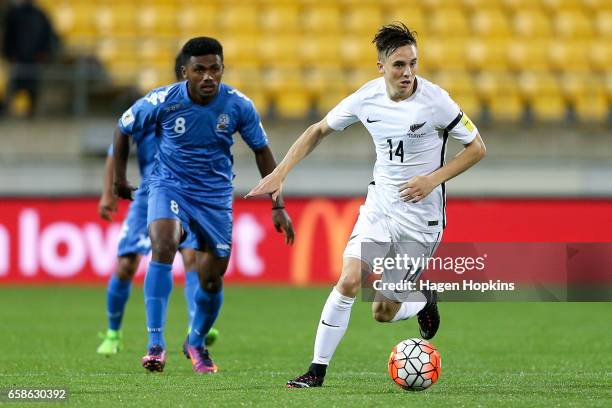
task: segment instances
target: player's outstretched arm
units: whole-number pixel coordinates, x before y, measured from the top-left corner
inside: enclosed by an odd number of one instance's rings
[[[481,137],[478,133],[475,138],[469,143],[464,145],[464,149],[457,154],[453,159],[429,175],[417,176],[413,177],[405,184],[400,187],[400,196],[405,201],[418,202],[427,196],[434,188],[464,172],[482,159],[486,153],[486,147]]]
[[[294,229],[291,219],[285,209],[284,202],[282,195],[278,194],[275,198],[272,199],[272,220],[277,232],[283,231],[285,235],[285,243],[291,245],[294,241]],[[276,166],[276,162],[273,154],[269,146],[267,145],[254,151],[257,166],[262,177],[266,176],[273,172]]]
[[[98,212],[101,218],[108,221],[112,221],[112,213],[116,212],[117,208],[116,199],[113,193],[113,156],[109,154],[106,159],[104,173],[102,194],[101,195],[98,206]]]
[[[116,196],[125,199],[132,200],[132,193],[135,189],[128,182],[126,176],[127,163],[129,154],[129,142],[130,138],[124,134],[117,128],[115,131],[113,147],[114,177],[114,192]]]
[[[259,195],[267,194],[271,194],[274,200],[282,193],[282,184],[291,170],[303,159],[320,143],[322,139],[333,131],[327,123],[326,117],[322,120],[314,124],[307,128],[291,147],[279,165],[268,175],[259,182],[246,196],[247,198]]]

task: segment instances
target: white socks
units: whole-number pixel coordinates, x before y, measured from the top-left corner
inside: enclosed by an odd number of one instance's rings
[[[318,327],[315,341],[313,363],[328,365],[334,353],[348,326],[352,306],[356,298],[346,297],[339,293],[335,287],[334,287],[327,300],[323,309]]]
[[[416,291],[410,293],[407,299],[401,305],[398,311],[392,320],[390,321],[391,323],[399,321],[408,319],[414,316],[424,308],[426,304],[426,297],[420,292]]]

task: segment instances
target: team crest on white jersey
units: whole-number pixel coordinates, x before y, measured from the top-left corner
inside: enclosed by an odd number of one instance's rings
[[[216,129],[219,130],[225,130],[229,127],[230,118],[228,114],[222,113],[224,114],[219,115],[217,122]]]

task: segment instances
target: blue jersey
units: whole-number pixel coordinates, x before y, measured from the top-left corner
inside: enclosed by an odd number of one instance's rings
[[[153,125],[145,129],[132,134],[132,140],[136,147],[137,160],[141,177],[141,185],[147,183],[150,175],[151,175],[154,163],[155,155],[157,153],[158,145],[158,139],[155,133],[155,126]],[[108,150],[108,154],[109,156],[113,154],[113,147],[112,143]]]
[[[226,197],[232,195],[233,161],[230,149],[234,142],[233,133],[238,132],[252,150],[257,150],[267,145],[268,141],[259,116],[252,102],[244,95],[237,90],[225,84],[220,84],[218,93],[211,102],[205,105],[196,104],[190,99],[187,89],[187,82],[185,81],[153,90],[124,113],[118,124],[119,128],[123,133],[132,135],[154,124],[159,140],[159,146],[154,168],[150,178],[151,184],[164,185],[187,192],[194,198],[201,197]]]

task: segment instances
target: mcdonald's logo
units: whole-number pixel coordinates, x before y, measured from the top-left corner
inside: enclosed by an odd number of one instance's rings
[[[359,209],[363,202],[362,198],[345,201],[340,209],[329,199],[314,199],[307,203],[296,226],[296,240],[290,263],[291,282],[296,285],[304,285],[310,282],[312,259],[316,255],[313,250],[316,240],[317,222],[320,218],[323,222],[324,231],[327,235],[329,247],[329,268],[332,278],[336,279],[340,276],[342,265],[342,254],[357,217]]]

